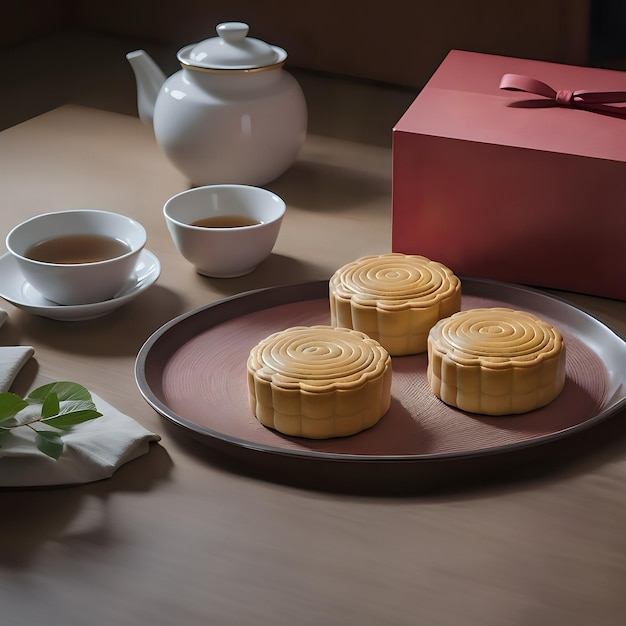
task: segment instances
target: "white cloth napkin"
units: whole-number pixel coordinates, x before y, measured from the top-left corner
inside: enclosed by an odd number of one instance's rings
[[[34,349],[29,346],[10,346],[0,348],[0,392],[8,391],[13,381],[25,363],[31,358],[34,353]],[[7,320],[7,313],[4,309],[0,308],[0,327]]]
[[[10,434],[3,438],[0,450],[0,486],[9,487],[43,486],[80,484],[108,478],[123,464],[148,452],[150,442],[158,441],[160,437],[146,429],[136,421],[120,412],[93,393],[92,398],[102,416],[75,426],[62,436],[65,446],[62,454],[57,461],[38,451],[34,444],[35,434],[30,428],[13,429]]]
[[[34,349],[29,346],[2,346],[0,349],[0,392],[5,392],[9,390],[15,378],[21,369],[25,364],[34,354]]]
[[[159,436],[149,431],[136,421],[120,412],[93,393],[92,398],[102,416],[75,426],[62,435],[64,450],[59,459],[54,460],[38,450],[35,445],[35,433],[28,427],[12,429],[10,433],[3,436],[0,442],[0,487],[25,487],[79,484],[109,478],[123,464],[148,452],[150,443],[160,440]],[[34,353],[34,348],[27,346],[0,346],[0,392],[8,391],[15,377],[22,367]],[[0,326],[6,317],[6,313],[0,308]]]

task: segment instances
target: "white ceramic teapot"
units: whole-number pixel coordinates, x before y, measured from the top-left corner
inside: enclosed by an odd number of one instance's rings
[[[193,185],[224,183],[262,185],[278,177],[294,162],[305,138],[307,123],[307,107],[302,91],[297,81],[282,68],[288,55],[284,50],[248,36],[248,25],[241,22],[228,22],[217,25],[218,36],[182,48],[176,55],[183,69],[167,78],[149,55],[143,49],[126,54],[136,77],[139,115],[144,122],[153,125],[157,142],[173,165],[189,178]]]

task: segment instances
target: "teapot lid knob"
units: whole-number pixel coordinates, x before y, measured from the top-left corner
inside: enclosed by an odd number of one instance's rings
[[[234,43],[243,41],[248,34],[249,30],[248,24],[241,22],[224,22],[217,25],[216,30],[218,35],[223,39],[229,43]]]

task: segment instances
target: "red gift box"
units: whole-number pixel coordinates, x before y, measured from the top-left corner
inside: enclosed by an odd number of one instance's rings
[[[393,130],[392,250],[420,254],[443,263],[458,274],[626,299],[626,73],[452,50]],[[499,85],[507,73],[503,86],[530,91],[506,90]]]

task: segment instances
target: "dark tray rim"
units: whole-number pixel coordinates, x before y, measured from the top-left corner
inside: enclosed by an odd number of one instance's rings
[[[324,280],[256,289],[235,295],[195,309],[174,318],[155,331],[145,342],[137,354],[135,365],[135,379],[142,396],[157,413],[204,443],[227,451],[232,448],[285,457],[338,463],[399,464],[449,461],[497,455],[551,443],[586,430],[604,421],[626,408],[626,342],[598,318],[581,308],[561,298],[534,288],[485,279],[460,277],[465,291],[474,296],[491,298],[499,297],[513,306],[533,309],[563,321],[585,335],[584,341],[603,359],[610,373],[620,379],[611,381],[615,389],[607,405],[600,412],[579,424],[529,440],[469,451],[431,454],[399,455],[360,455],[288,449],[254,442],[230,436],[199,425],[175,413],[155,394],[149,379],[157,374],[151,360],[155,350],[165,351],[169,356],[179,347],[199,333],[222,322],[257,311],[298,301],[328,298],[328,281]]]

